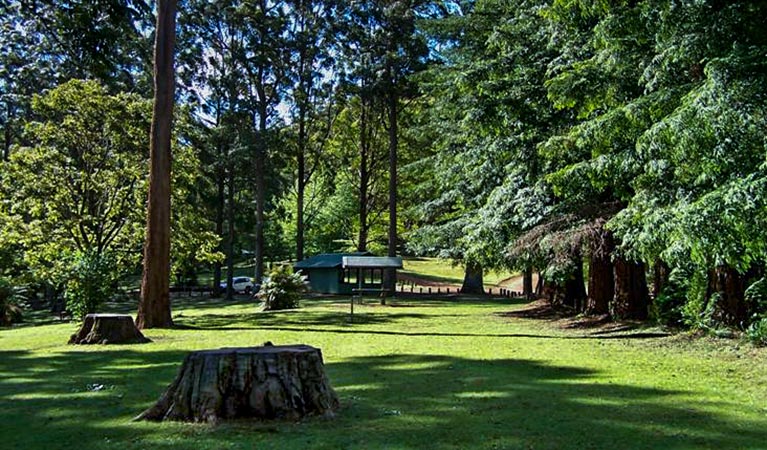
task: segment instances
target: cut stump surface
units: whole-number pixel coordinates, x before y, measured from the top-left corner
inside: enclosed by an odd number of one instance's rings
[[[135,420],[205,422],[217,422],[221,420],[243,418],[296,420],[309,415],[332,417],[333,413],[339,406],[339,401],[326,376],[320,349],[305,345],[272,346],[268,345],[260,347],[230,348],[192,352],[186,357],[176,378],[156,404],[139,415]]]
[[[151,341],[142,334],[136,327],[132,316],[123,314],[88,314],[85,318],[80,330],[70,338],[68,344],[125,344],[146,343]]]

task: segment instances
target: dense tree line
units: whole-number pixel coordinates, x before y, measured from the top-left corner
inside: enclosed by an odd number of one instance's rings
[[[442,256],[466,267],[465,289],[480,289],[483,270],[501,268],[521,271],[527,296],[536,293],[574,312],[705,328],[767,329],[765,315],[765,105],[767,34],[761,23],[767,8],[761,1],[474,0],[466,1],[376,0],[362,3],[340,0],[188,0],[179,3],[176,47],[177,83],[174,135],[172,266],[177,282],[192,283],[197,272],[212,270],[214,294],[243,259],[255,261],[254,277],[261,279],[267,262],[296,259],[322,252],[350,250]],[[0,272],[18,283],[44,286],[51,296],[76,278],[62,261],[108,254],[109,266],[129,274],[137,272],[141,243],[141,208],[147,180],[140,175],[147,160],[147,117],[151,86],[153,11],[140,1],[58,2],[5,0],[0,7],[0,120],[3,130]],[[91,209],[59,211],[47,199],[59,196],[59,208],[79,200],[65,190],[79,184],[95,191]],[[87,183],[93,162],[72,154],[115,155],[93,183]],[[70,111],[106,111],[92,120],[69,118]],[[125,214],[102,205],[124,198]],[[98,227],[107,228],[107,237],[89,238]]]

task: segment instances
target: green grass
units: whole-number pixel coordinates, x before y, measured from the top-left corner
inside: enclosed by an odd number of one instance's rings
[[[459,285],[463,282],[464,274],[464,267],[461,265],[453,265],[452,261],[438,258],[412,257],[407,257],[403,259],[403,270],[399,271],[403,274],[414,276],[428,280]],[[483,275],[483,281],[486,286],[496,286],[513,275],[512,273],[504,271],[501,272],[489,271]]]
[[[767,448],[767,369],[763,352],[733,341],[688,340],[680,337],[644,337],[652,334],[595,335],[587,331],[563,331],[547,322],[508,318],[502,314],[520,306],[507,300],[394,300],[392,306],[381,307],[372,302],[356,308],[356,323],[349,323],[346,300],[307,300],[300,310],[259,314],[247,301],[229,303],[196,298],[176,302],[173,316],[182,329],[146,331],[154,342],[146,345],[73,347],[64,345],[74,324],[51,324],[0,330],[0,440],[2,449],[148,449],[517,449],[627,449]],[[322,348],[330,380],[341,397],[342,408],[334,420],[311,419],[298,423],[261,423],[245,421],[214,426],[177,423],[133,423],[131,418],[153,403],[173,378],[185,354],[191,350],[260,344],[269,339],[276,344],[305,343]],[[134,305],[118,305],[117,310],[131,310]],[[92,385],[104,385],[104,390],[92,391]]]

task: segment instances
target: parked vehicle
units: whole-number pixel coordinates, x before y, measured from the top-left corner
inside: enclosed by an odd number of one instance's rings
[[[234,277],[232,284],[233,290],[237,293],[251,294],[253,292],[254,284],[251,278],[247,277]],[[225,291],[227,288],[227,284],[228,283],[224,282],[220,284],[221,289]]]

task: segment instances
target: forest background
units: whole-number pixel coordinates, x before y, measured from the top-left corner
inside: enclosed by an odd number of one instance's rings
[[[192,284],[200,272],[212,272],[214,294],[239,261],[254,260],[256,278],[264,274],[265,262],[295,260],[321,252],[354,251],[444,257],[462,265],[471,279],[490,269],[520,270],[525,276],[525,293],[533,293],[532,272],[540,272],[539,294],[574,311],[617,318],[653,319],[666,324],[722,332],[737,328],[767,339],[766,222],[765,188],[767,60],[767,4],[759,1],[709,1],[490,0],[465,2],[305,0],[186,0],[178,2],[176,111],[173,147],[172,267],[177,284]],[[145,212],[152,89],[153,4],[127,0],[68,1],[4,0],[0,5],[0,125],[3,134],[0,170],[0,281],[33,302],[77,301],[87,289],[108,291],[122,279],[140,273]]]

